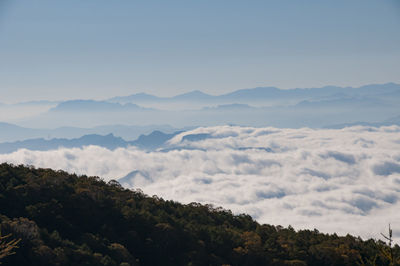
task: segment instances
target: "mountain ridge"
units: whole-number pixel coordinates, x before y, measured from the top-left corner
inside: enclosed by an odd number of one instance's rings
[[[65,138],[57,138],[47,139],[41,138],[29,139],[21,141],[9,142],[0,143],[0,154],[14,152],[20,149],[24,149],[40,151],[55,150],[61,148],[81,148],[85,146],[95,145],[106,148],[110,150],[114,150],[118,148],[125,148],[129,146],[134,146],[142,149],[151,150],[159,148],[170,139],[183,131],[177,131],[170,134],[164,133],[158,130],[156,130],[148,134],[141,134],[135,141],[127,141],[120,137],[116,137],[111,133],[106,135],[92,134],[84,135],[78,138],[67,139]]]
[[[325,234],[316,230],[296,230],[290,226],[286,227],[264,224],[260,224],[248,215],[244,214],[235,215],[231,211],[209,205],[204,205],[197,203],[183,204],[155,196],[149,197],[139,190],[124,189],[115,179],[107,182],[97,177],[79,176],[58,170],[0,164],[0,223],[3,234],[20,241],[14,253],[0,259],[6,265],[107,265],[111,266],[140,265],[263,265],[299,265],[362,265],[373,261],[375,265],[395,265],[400,257],[400,249],[398,245],[388,246],[382,241],[371,239],[366,240],[349,235]]]
[[[369,84],[358,87],[347,87],[331,86],[327,86],[316,88],[300,88],[284,89],[280,89],[276,87],[258,87],[245,89],[241,89],[230,92],[225,93],[218,95],[211,95],[203,92],[199,90],[192,91],[168,97],[160,97],[153,95],[145,93],[138,93],[125,96],[119,96],[111,98],[106,100],[107,101],[115,102],[117,99],[121,100],[125,98],[129,99],[129,97],[136,98],[133,96],[138,96],[142,95],[149,99],[153,99],[165,101],[172,100],[180,99],[184,99],[188,97],[198,96],[203,97],[209,99],[219,99],[237,97],[260,97],[261,94],[264,97],[268,97],[272,95],[277,96],[284,96],[290,94],[306,94],[312,92],[326,93],[329,90],[334,90],[338,92],[349,91],[355,93],[376,92],[381,93],[383,92],[378,90],[383,90],[386,92],[392,92],[392,90],[400,90],[400,84],[389,82],[390,83],[376,84]]]

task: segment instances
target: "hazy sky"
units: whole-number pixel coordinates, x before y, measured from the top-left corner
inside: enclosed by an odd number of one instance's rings
[[[370,83],[400,82],[400,0],[395,0],[275,1],[236,1],[232,0],[188,1],[134,1],[78,0],[60,1],[52,0],[0,1],[0,102],[12,102],[38,99],[99,98],[143,92],[161,95],[172,95],[197,89],[213,94],[219,94],[237,89],[261,86],[275,86],[283,88],[304,87],[317,87],[326,85],[357,86]]]

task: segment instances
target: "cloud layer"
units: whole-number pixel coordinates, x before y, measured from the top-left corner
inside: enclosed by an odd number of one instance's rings
[[[147,152],[133,148],[122,148],[112,151],[96,146],[90,146],[79,149],[63,149],[42,152],[38,151],[20,150],[10,154],[0,155],[0,161],[60,169],[75,173],[100,176],[107,180],[119,178],[125,187],[141,188],[145,193],[179,201],[185,203],[194,202],[209,203],[230,209],[237,213],[246,212],[262,223],[293,225],[296,229],[307,228],[317,228],[321,231],[343,234],[349,233],[366,237],[379,238],[379,232],[386,232],[388,222],[392,224],[396,239],[400,239],[400,135],[400,127],[352,127],[339,130],[289,129],[220,126],[216,127],[199,128],[179,134],[172,139],[160,150],[153,152]]]

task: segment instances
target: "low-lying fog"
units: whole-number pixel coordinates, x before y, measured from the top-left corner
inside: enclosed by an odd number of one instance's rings
[[[293,225],[296,229],[317,227],[320,231],[344,234],[349,233],[362,236],[379,238],[379,232],[386,232],[388,222],[392,224],[396,239],[400,239],[400,202],[400,126],[382,127],[351,127],[339,130],[318,130],[306,128],[298,129],[259,128],[226,126],[211,127],[199,128],[179,134],[157,151],[147,152],[133,147],[116,149],[112,151],[96,146],[88,146],[83,148],[67,149],[63,148],[51,151],[31,151],[23,149],[13,153],[0,155],[0,161],[60,169],[75,173],[100,176],[106,180],[117,179],[127,188],[139,188],[149,195],[155,195],[185,203],[196,202],[209,203],[232,210],[236,213],[248,213],[262,223]]]

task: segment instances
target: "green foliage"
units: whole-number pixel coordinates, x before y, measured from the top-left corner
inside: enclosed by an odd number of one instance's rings
[[[233,215],[230,211],[196,203],[185,205],[172,201],[167,201],[157,197],[148,197],[139,190],[130,190],[122,188],[117,181],[106,182],[96,177],[78,176],[48,169],[40,169],[0,164],[0,221],[3,231],[21,239],[20,246],[15,255],[6,257],[2,261],[7,265],[216,265],[389,265],[390,262],[381,251],[390,248],[384,242],[371,240],[366,241],[349,235],[342,237],[320,233],[316,230],[303,230],[296,232],[292,227],[284,228],[280,226],[260,225],[247,215]],[[396,245],[391,249],[396,259],[400,253],[400,247]]]

